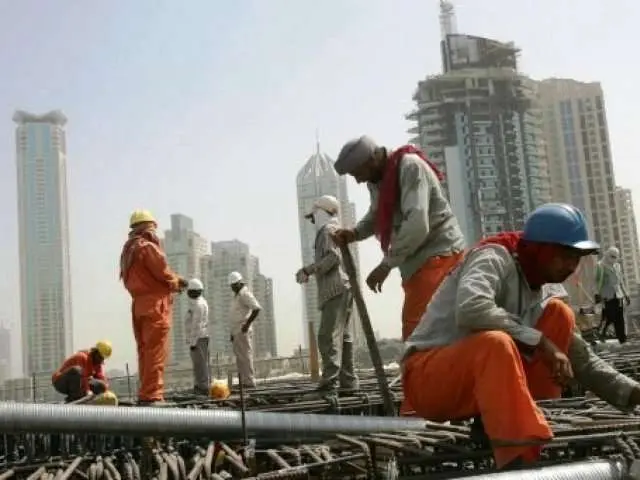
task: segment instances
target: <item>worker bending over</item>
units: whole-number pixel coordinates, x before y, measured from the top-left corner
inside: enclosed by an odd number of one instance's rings
[[[347,276],[341,264],[341,252],[330,236],[339,228],[339,204],[335,196],[325,195],[318,198],[314,203],[311,211],[305,216],[315,225],[317,233],[315,239],[315,262],[299,270],[296,275],[297,283],[306,283],[311,275],[315,275],[318,294],[318,307],[321,312],[321,319],[318,331],[318,346],[322,363],[322,375],[319,386],[320,390],[335,391],[339,383],[340,389],[349,390],[358,389],[358,380],[354,371],[354,354],[349,322],[353,304],[353,298]]]
[[[99,341],[93,348],[79,351],[67,358],[62,365],[52,376],[52,385],[56,391],[66,396],[65,403],[76,401],[92,393],[96,396],[107,391],[108,385],[104,370],[104,361],[112,355],[112,345],[107,341]]]
[[[538,446],[513,446],[514,442],[545,441],[553,438],[552,430],[534,400],[560,398],[562,386],[573,378],[604,400],[621,409],[633,407],[640,403],[640,388],[636,382],[618,372],[594,354],[576,330],[574,314],[567,304],[557,298],[541,299],[542,286],[547,283],[561,283],[575,271],[582,258],[597,251],[598,245],[589,239],[583,214],[573,206],[555,203],[543,205],[530,214],[522,232],[508,232],[485,240],[468,252],[442,283],[417,327],[407,341],[403,364],[403,391],[420,417],[439,422],[467,419],[480,415],[486,433],[492,444],[498,469],[536,460],[542,448]]]
[[[140,385],[138,393],[138,403],[145,405],[161,405],[164,401],[164,371],[168,353],[173,301],[172,294],[179,292],[188,284],[170,269],[156,233],[157,223],[151,213],[145,210],[136,210],[131,216],[129,224],[130,228],[129,237],[123,247],[120,259],[120,277],[132,299],[132,318],[134,335],[136,342]]]
[[[619,261],[620,255],[618,248],[612,246],[605,253],[601,261],[599,261],[596,267],[596,303],[603,302],[602,316],[603,318],[601,335],[604,339],[609,326],[613,324],[616,336],[620,344],[625,343],[627,338],[624,314],[624,305],[630,306],[630,299],[622,271]]]
[[[366,239],[375,234],[379,239],[384,255],[383,261],[367,276],[366,282],[371,290],[379,292],[391,269],[399,267],[405,296],[402,314],[402,339],[406,340],[418,322],[433,294],[449,270],[458,262],[465,246],[464,238],[440,184],[443,176],[421,151],[409,144],[392,151],[378,145],[369,137],[363,136],[348,142],[343,146],[335,163],[335,169],[340,175],[351,174],[358,183],[366,182],[370,193],[371,203],[369,210],[353,229],[340,229],[334,235],[338,244],[345,244]]]
[[[209,348],[208,313],[209,309],[208,304],[203,295],[204,286],[199,279],[192,279],[188,281],[187,290],[187,294],[189,298],[189,306],[185,321],[185,337],[190,349],[190,354],[193,366],[194,388],[194,393],[198,395],[209,395],[210,378],[209,361]]]
[[[253,359],[253,329],[252,324],[260,312],[261,307],[256,298],[243,281],[242,275],[238,272],[231,272],[228,278],[228,282],[234,294],[232,302],[230,315],[231,319],[231,340],[236,361],[239,380],[243,387],[252,388],[256,386],[255,379]]]

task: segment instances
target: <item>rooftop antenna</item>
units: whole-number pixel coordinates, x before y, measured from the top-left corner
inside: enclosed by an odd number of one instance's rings
[[[457,21],[455,13],[455,8],[451,0],[440,0],[440,13],[439,17],[440,21],[441,37],[442,40],[446,40],[447,35],[452,35],[458,33],[457,25]]]

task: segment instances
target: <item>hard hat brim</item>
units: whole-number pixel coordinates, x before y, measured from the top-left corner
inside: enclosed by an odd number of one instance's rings
[[[593,241],[589,240],[585,240],[576,243],[570,246],[575,249],[583,251],[596,251],[600,249],[600,245],[597,243]]]

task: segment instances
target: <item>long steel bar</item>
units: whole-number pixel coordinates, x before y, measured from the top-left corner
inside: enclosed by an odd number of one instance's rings
[[[345,269],[348,276],[354,298],[361,322],[363,332],[365,337],[383,401],[386,415],[391,416],[395,416],[395,407],[392,393],[389,386],[384,369],[383,364],[368,312],[360,286],[352,255],[347,245],[340,247]]]
[[[150,407],[128,408],[114,408],[95,406],[76,406],[53,404],[25,404],[0,402],[0,432],[85,433],[104,434],[185,436],[214,434],[219,440],[243,440],[241,412],[222,409],[206,410],[154,408]],[[248,411],[245,416],[248,433],[254,437],[288,436],[298,438],[339,433],[350,434],[361,434],[379,432],[424,431],[427,425],[423,420],[398,418],[324,415]]]
[[[502,472],[489,473],[464,477],[468,480],[562,480],[599,480],[620,479],[625,478],[626,468],[622,462],[609,460],[596,460],[594,461],[585,461],[534,469],[517,470]]]

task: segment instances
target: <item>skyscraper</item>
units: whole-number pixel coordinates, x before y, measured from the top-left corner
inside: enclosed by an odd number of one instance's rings
[[[11,329],[4,326],[0,326],[0,384],[9,379],[11,375],[11,354],[12,350],[11,345]]]
[[[61,111],[53,111],[41,116],[18,110],[13,117],[16,126],[16,144],[19,241],[21,316],[23,370],[25,375],[54,371],[67,354],[72,353],[73,329],[71,305],[66,151],[65,125],[68,120]]]
[[[194,231],[193,222],[191,218],[181,214],[172,214],[171,219],[171,229],[165,231],[163,243],[168,263],[175,272],[186,279],[197,278],[201,276],[201,259],[208,253],[209,245],[207,240]],[[183,364],[190,361],[188,345],[186,343],[184,324],[186,313],[188,309],[188,298],[186,294],[175,296],[173,307],[172,347],[170,356],[172,363]]]
[[[550,171],[552,200],[574,204],[585,214],[591,233],[604,249],[615,244],[622,252],[625,248],[621,241],[616,194],[616,184],[614,176],[603,91],[598,82],[585,83],[570,79],[559,79],[553,78],[539,82],[538,88],[541,107],[544,116],[543,129]],[[595,263],[592,258],[582,261],[579,274],[575,280],[581,282],[580,292],[568,292],[582,296],[587,292],[594,292],[594,271]]]
[[[406,117],[415,124],[409,131],[413,136],[411,141],[421,147],[446,174],[443,184],[467,242],[471,244],[483,237],[505,231],[521,229],[528,213],[550,198],[548,171],[541,131],[541,119],[537,105],[535,83],[517,70],[517,49],[513,44],[480,37],[443,32],[441,44],[443,73],[431,76],[420,82],[413,97],[417,108]],[[455,22],[452,11],[448,11],[441,21],[444,27],[451,29]]]
[[[623,273],[627,282],[630,286],[640,284],[640,246],[638,238],[637,227],[633,205],[632,193],[630,189],[625,189],[620,187],[616,187],[616,205],[619,229],[620,231],[620,249],[622,260]]]
[[[262,308],[261,312],[253,324],[254,332],[254,358],[277,357],[277,350],[272,280],[261,273],[258,258],[252,255],[248,245],[237,240],[226,241],[216,242],[211,243],[211,254],[203,257],[201,261],[202,277],[205,287],[205,297],[209,304],[210,324],[209,322],[211,352],[226,357],[231,357],[233,352],[230,340],[231,327],[229,315],[232,301],[234,295],[228,283],[228,275],[233,271],[239,272],[243,277],[248,288],[252,291]]]
[[[319,143],[317,143],[315,152],[307,161],[298,173],[296,181],[298,205],[298,213],[302,260],[302,265],[308,265],[314,262],[314,244],[317,231],[315,226],[304,217],[311,209],[315,200],[322,195],[332,195],[339,201],[341,222],[344,227],[353,227],[356,222],[355,204],[349,202],[347,188],[346,177],[338,175],[334,168],[334,161],[327,155],[321,152]],[[313,275],[309,282],[302,286],[304,297],[303,307],[304,313],[302,318],[304,335],[303,336],[304,346],[308,348],[308,339],[306,334],[310,322],[314,324],[316,335],[320,322],[320,313],[317,302],[317,288]],[[353,308],[351,326],[355,342],[360,344],[364,341],[357,309]],[[350,248],[359,276],[359,257],[357,244],[352,244]]]

